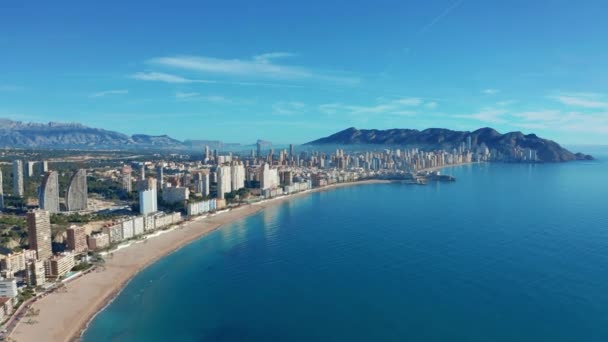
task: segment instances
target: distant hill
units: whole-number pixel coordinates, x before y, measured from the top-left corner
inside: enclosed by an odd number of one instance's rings
[[[59,123],[55,122],[43,123],[29,123],[4,119],[0,119],[0,147],[39,148],[89,148],[93,149],[102,148],[128,149],[145,148],[185,148],[184,143],[166,135],[154,136],[139,134],[131,136],[122,133],[96,128],[88,127],[78,123]]]
[[[350,145],[361,144],[415,146],[423,148],[439,148],[450,149],[466,141],[469,136],[474,147],[484,144],[490,149],[494,149],[503,153],[518,147],[536,150],[539,161],[547,162],[559,162],[575,160],[594,159],[590,156],[578,153],[572,153],[555,142],[550,140],[540,138],[534,134],[525,135],[520,132],[513,132],[502,134],[491,128],[482,128],[472,132],[466,131],[455,131],[446,129],[432,128],[420,131],[413,129],[397,129],[379,130],[373,129],[367,130],[352,127],[326,137],[309,142],[305,145]]]

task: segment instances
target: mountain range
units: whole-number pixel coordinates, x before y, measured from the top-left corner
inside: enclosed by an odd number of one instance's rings
[[[491,128],[482,128],[472,132],[433,128],[420,131],[414,129],[360,130],[352,127],[329,136],[309,142],[304,145],[383,145],[414,146],[422,148],[439,148],[450,149],[466,141],[469,136],[474,146],[486,145],[488,148],[503,152],[518,147],[536,150],[540,161],[553,162],[588,159],[593,157],[583,154],[570,152],[553,141],[540,138],[534,134],[525,135],[519,131],[502,134]],[[165,135],[156,136],[141,134],[129,135],[103,129],[88,127],[78,123],[29,123],[0,118],[0,147],[11,148],[77,148],[98,149],[102,148],[123,149],[199,149],[208,144],[211,148],[232,149],[247,149],[249,145],[227,144],[220,141],[202,140],[191,140],[181,141]],[[271,146],[270,142],[260,140],[259,142],[266,147]]]
[[[483,128],[473,131],[455,131],[447,129],[433,128],[423,130],[407,129],[391,129],[385,130],[365,129],[360,130],[352,127],[326,137],[309,142],[304,145],[369,145],[406,146],[423,148],[444,149],[449,150],[467,141],[470,136],[472,146],[479,146],[483,145],[502,153],[507,153],[515,148],[536,150],[539,161],[546,162],[560,162],[576,160],[587,160],[594,159],[590,156],[580,153],[573,153],[562,147],[554,141],[541,138],[533,134],[524,135],[520,132],[513,132],[502,134],[491,128]]]

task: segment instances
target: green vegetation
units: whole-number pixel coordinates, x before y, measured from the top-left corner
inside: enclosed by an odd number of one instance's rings
[[[21,247],[27,244],[27,238],[26,219],[22,216],[6,215],[7,214],[0,216],[0,246],[16,251],[21,249]]]
[[[107,199],[120,200],[136,200],[138,195],[134,192],[129,193],[124,190],[119,182],[110,180],[94,178],[95,177],[87,177],[88,193],[95,193],[100,195]]]
[[[34,288],[27,286],[29,287],[26,287],[19,293],[17,298],[18,300],[19,305],[24,302],[34,297],[35,296],[35,292]]]
[[[240,200],[248,198],[250,195],[251,190],[247,188],[243,188],[236,191],[234,191],[225,194],[225,198],[228,203],[234,203],[239,201]]]
[[[72,268],[72,271],[84,271],[88,269],[93,266],[91,264],[87,262],[84,262],[77,265]]]

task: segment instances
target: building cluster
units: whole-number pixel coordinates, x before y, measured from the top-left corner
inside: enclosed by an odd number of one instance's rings
[[[89,249],[96,250],[105,248],[112,244],[119,243],[151,232],[158,229],[162,229],[179,223],[183,221],[182,215],[178,212],[167,214],[163,212],[156,212],[156,213],[143,216],[130,217],[118,220],[102,228],[100,233],[92,234],[89,238]]]
[[[14,251],[4,248],[0,250],[0,302],[2,306],[0,310],[0,316],[8,314],[7,307],[16,303],[18,294],[17,284],[19,279],[28,286],[37,287],[43,287],[50,281],[56,280],[66,276],[75,267],[78,257],[86,253],[88,249],[86,237],[83,227],[72,226],[67,229],[66,251],[53,254],[50,216],[50,212],[42,209],[35,209],[27,212],[26,217],[28,231],[29,249]],[[6,301],[4,297],[11,299]]]

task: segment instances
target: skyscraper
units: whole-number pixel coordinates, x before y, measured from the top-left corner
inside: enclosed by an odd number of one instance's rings
[[[231,171],[231,191],[235,191],[245,187],[245,168],[241,161],[236,161],[232,163],[230,171]]]
[[[294,157],[294,148],[293,144],[290,144],[289,147],[289,155],[290,159]]]
[[[204,196],[208,196],[209,194],[209,174],[205,172],[198,172],[195,176],[195,192],[198,193],[202,194]]]
[[[153,213],[157,211],[157,197],[156,180],[151,177],[147,179],[139,182],[138,186],[139,198],[139,207],[141,215],[147,215]]]
[[[210,149],[208,145],[205,145],[205,152],[204,161],[206,164],[209,160],[210,156]]]
[[[69,211],[87,210],[88,186],[87,188],[86,169],[78,169],[73,175],[70,180],[68,184],[65,200],[66,204],[66,209]]]
[[[48,211],[40,209],[35,209],[28,212],[26,216],[27,220],[29,245],[30,249],[36,250],[38,260],[46,260],[52,256],[52,244],[51,233],[50,214]]]
[[[278,169],[270,168],[270,165],[268,163],[264,163],[264,164],[260,169],[260,189],[271,189],[276,188],[279,184]]]
[[[231,166],[227,165],[223,166],[217,166],[217,198],[224,199],[225,193],[231,192]]]
[[[34,175],[34,168],[35,162],[33,161],[27,161],[26,165],[27,173],[27,177],[33,177]]]
[[[51,213],[56,213],[60,211],[59,204],[59,192],[58,173],[55,171],[51,171],[45,173],[41,184],[38,190],[39,207],[44,210],[48,211]]]
[[[132,183],[131,176],[132,170],[130,166],[126,165],[122,167],[121,172],[121,176],[122,188],[129,193],[132,191]]]
[[[261,143],[258,139],[256,146],[257,148],[256,154],[257,152],[257,158],[261,158],[262,154]]]
[[[164,179],[163,166],[162,164],[158,164],[156,169],[157,177],[157,189],[158,191],[162,191],[163,189]]]
[[[3,209],[4,207],[3,189],[3,178],[2,171],[0,168],[0,209]]]
[[[13,163],[13,195],[17,197],[23,197],[24,193],[24,187],[23,164],[21,160],[14,160]]]
[[[146,179],[145,176],[145,165],[146,164],[142,163],[140,165],[140,180],[142,180],[142,181]]]

